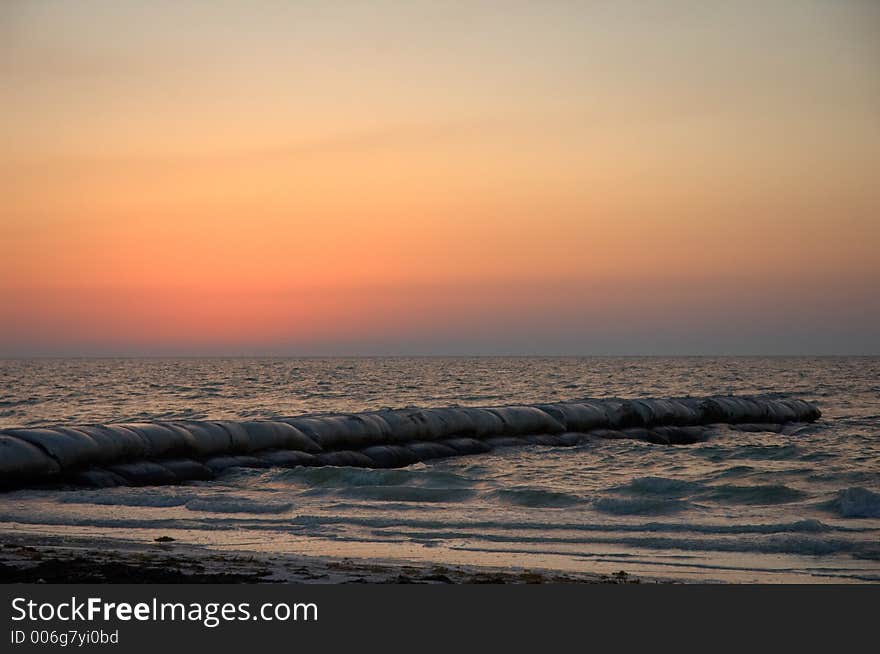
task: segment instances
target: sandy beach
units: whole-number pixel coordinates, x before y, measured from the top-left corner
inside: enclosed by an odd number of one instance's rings
[[[157,536],[153,543],[89,538],[54,537],[12,534],[0,535],[0,583],[312,583],[335,584],[360,583],[482,584],[597,583],[613,584],[670,581],[638,578],[622,570],[614,574],[571,573],[539,569],[505,568],[484,566],[438,565],[377,559],[317,557],[292,554],[239,551],[218,551],[177,541],[167,536]]]

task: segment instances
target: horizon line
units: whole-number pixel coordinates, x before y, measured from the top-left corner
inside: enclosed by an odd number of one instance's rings
[[[0,353],[0,360],[71,359],[275,359],[374,359],[415,358],[606,358],[880,358],[880,352],[875,353],[626,353],[554,353],[548,354],[526,353],[437,353],[353,354],[338,353],[334,354],[149,354],[122,353],[118,354],[35,354],[9,355]]]

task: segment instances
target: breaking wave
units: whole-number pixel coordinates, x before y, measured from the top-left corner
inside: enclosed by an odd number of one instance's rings
[[[615,515],[663,515],[680,513],[691,507],[690,502],[674,499],[644,498],[613,498],[607,497],[598,499],[594,503],[595,509],[603,513]]]
[[[880,493],[876,493],[862,487],[852,487],[840,491],[836,499],[831,502],[829,508],[834,509],[842,518],[880,518]]]
[[[516,506],[535,508],[563,508],[581,504],[584,500],[578,496],[562,492],[549,491],[537,488],[523,487],[512,488],[495,491],[491,495],[503,503]]]

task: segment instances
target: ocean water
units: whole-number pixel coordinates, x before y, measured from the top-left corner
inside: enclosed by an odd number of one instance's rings
[[[817,403],[824,414],[818,423],[787,428],[781,433],[721,429],[708,442],[668,447],[637,441],[593,441],[577,447],[520,446],[389,470],[336,467],[231,469],[214,481],[139,488],[23,490],[0,493],[0,532],[85,536],[150,542],[159,534],[211,548],[406,561],[440,565],[471,564],[611,573],[622,569],[634,575],[700,581],[821,582],[880,582],[880,358],[518,358],[214,359],[48,359],[0,361],[0,428],[62,424],[197,419],[251,419],[319,412],[358,411],[390,407],[478,406],[558,401],[590,397],[659,397],[777,392]]]

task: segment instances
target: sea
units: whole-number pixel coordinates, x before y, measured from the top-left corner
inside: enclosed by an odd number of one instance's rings
[[[634,440],[596,440],[574,447],[529,445],[387,469],[337,467],[231,468],[215,480],[147,487],[23,489],[0,492],[0,534],[92,537],[121,542],[152,542],[159,534],[216,551],[280,553],[430,566],[467,565],[609,574],[622,570],[633,577],[691,582],[839,583],[880,581],[880,357],[384,357],[380,358],[247,358],[17,359],[0,361],[0,429],[52,425],[211,419],[257,419],[320,412],[356,412],[391,407],[489,406],[612,397],[626,398],[778,393],[816,403],[823,413],[818,422],[781,433],[721,430],[707,441],[689,445],[660,445]]]

